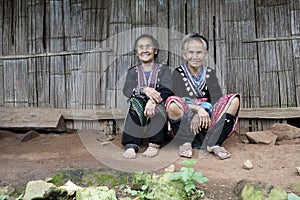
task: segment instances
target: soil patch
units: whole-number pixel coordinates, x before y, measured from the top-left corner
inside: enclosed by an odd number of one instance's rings
[[[193,156],[198,162],[193,167],[198,171],[202,172],[210,181],[202,185],[207,197],[211,199],[237,199],[233,189],[240,180],[258,181],[281,187],[289,192],[291,183],[299,182],[299,175],[296,168],[300,166],[300,162],[299,158],[300,152],[300,144],[270,145],[244,144],[237,135],[229,139],[224,145],[227,150],[231,153],[231,158],[224,160],[219,160],[214,156],[203,151],[195,150]],[[0,186],[25,187],[26,183],[31,180],[44,180],[48,177],[51,177],[60,170],[72,170],[85,169],[89,170],[110,169],[93,156],[92,156],[83,144],[77,132],[72,132],[68,134],[42,134],[25,142],[19,141],[24,135],[5,131],[0,131]],[[248,159],[252,161],[254,168],[250,170],[243,169],[243,163]],[[182,166],[181,161],[187,158],[179,158],[173,163],[175,166],[175,171],[179,171]],[[113,143],[119,143],[118,136]]]

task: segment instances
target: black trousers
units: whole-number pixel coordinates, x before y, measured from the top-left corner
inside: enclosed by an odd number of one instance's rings
[[[159,112],[156,112],[154,116],[149,119],[147,125],[143,127],[140,122],[137,114],[135,110],[130,110],[125,120],[124,131],[123,130],[122,140],[122,144],[124,145],[131,144],[140,145],[142,141],[143,138],[147,138],[148,142],[157,144],[161,145],[162,144],[164,140],[164,136],[167,132],[167,121],[166,116]]]
[[[193,115],[192,111],[190,110],[186,113],[185,113],[181,119],[175,120],[170,120],[171,125],[173,132],[176,136],[175,137],[176,143],[181,144],[187,142],[192,143],[192,148],[202,149],[206,149],[207,145],[209,146],[220,145],[227,139],[233,128],[236,118],[236,117],[228,113],[223,114],[220,119],[214,127],[208,131],[207,130],[203,130],[195,136],[191,130],[190,126]]]

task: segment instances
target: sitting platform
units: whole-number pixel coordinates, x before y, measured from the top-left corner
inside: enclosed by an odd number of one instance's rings
[[[238,133],[243,134],[247,132],[268,130],[272,124],[277,123],[282,123],[289,124],[295,126],[300,127],[300,107],[289,107],[287,108],[245,108],[241,109],[239,117],[239,120],[237,130]]]
[[[4,107],[0,107],[0,129],[29,130],[45,131],[64,132],[68,129],[84,130],[86,129],[95,130],[107,134],[111,134],[120,133],[123,128],[125,116],[125,112],[121,110],[115,109],[67,109],[47,108],[25,107],[20,108]],[[242,108],[240,112],[238,125],[237,129],[237,133],[242,134],[253,131],[257,131],[268,130],[273,123],[286,123],[300,127],[300,107],[291,107],[289,108],[252,108],[248,109]]]

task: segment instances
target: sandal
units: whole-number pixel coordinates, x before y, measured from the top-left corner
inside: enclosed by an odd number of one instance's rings
[[[149,145],[145,152],[144,151],[143,156],[148,157],[153,157],[157,155],[160,147],[161,146],[153,143],[149,143]]]
[[[226,151],[224,147],[216,146],[212,147],[211,148],[211,152],[213,152],[216,157],[221,160],[223,160],[229,158],[231,156],[229,152],[227,150]]]
[[[185,157],[188,158],[192,158],[192,147],[191,143],[187,143],[189,142],[185,143],[184,144],[179,146],[179,156]]]
[[[135,159],[136,157],[136,153],[134,148],[127,148],[126,150],[122,155],[124,158],[129,159]]]

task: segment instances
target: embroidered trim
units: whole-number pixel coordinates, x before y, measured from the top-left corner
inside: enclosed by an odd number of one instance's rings
[[[152,147],[157,149],[160,148],[160,145],[153,143],[149,143],[149,145],[147,146]]]
[[[204,66],[202,66],[202,72],[200,76],[201,76],[199,83],[199,85],[197,85],[193,79],[193,78],[192,74],[188,71],[188,69],[186,65],[181,65],[179,69],[181,68],[183,70],[185,77],[186,78],[194,93],[196,95],[199,97],[203,97],[204,95],[202,91],[204,88],[206,84],[205,75],[206,77],[206,71]]]
[[[160,65],[161,64],[155,63],[151,71],[148,81],[147,80],[144,71],[144,69],[141,64],[137,66],[138,78],[138,87],[141,88],[147,86],[154,88],[156,88],[158,73]]]

